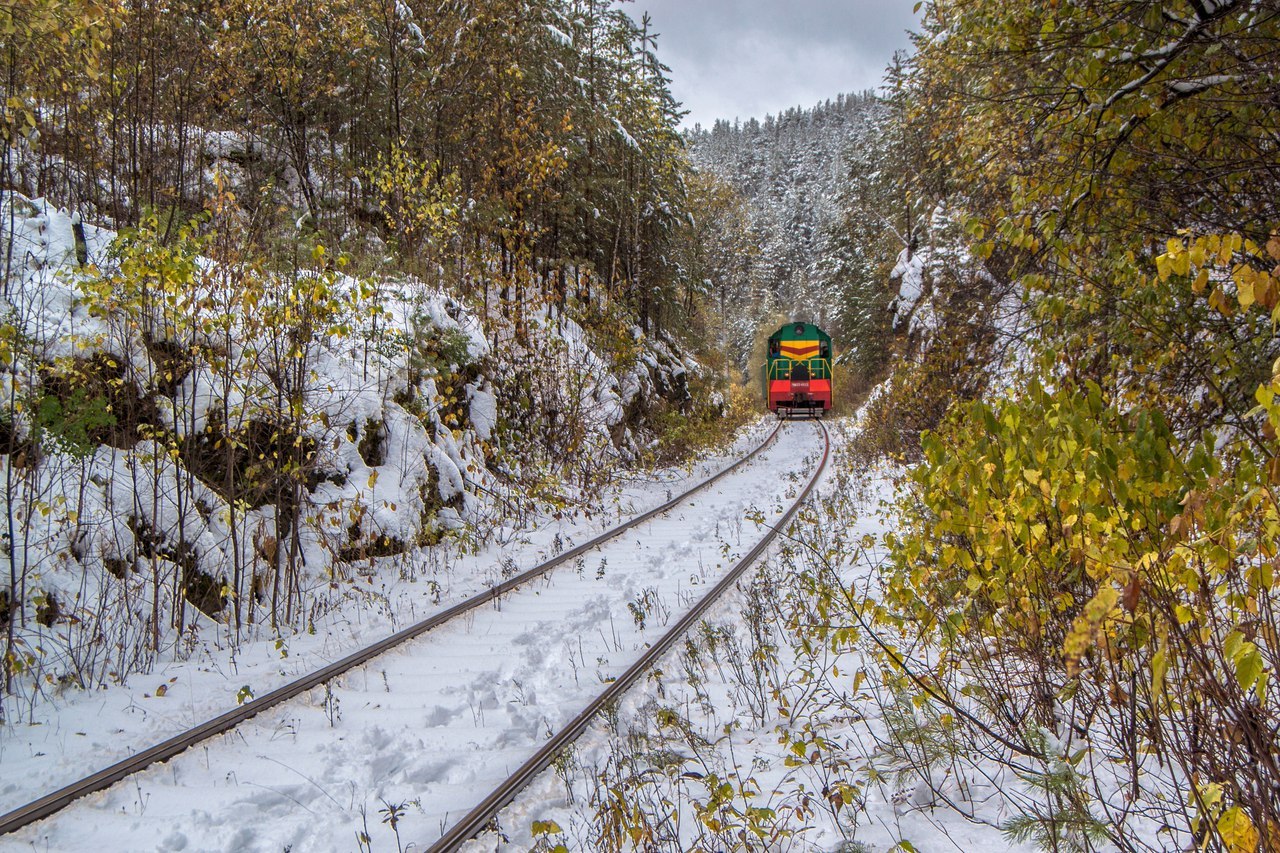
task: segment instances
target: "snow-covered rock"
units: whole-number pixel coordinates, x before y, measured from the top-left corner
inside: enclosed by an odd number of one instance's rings
[[[107,278],[109,294],[88,286],[121,269],[109,248],[116,234],[86,223],[78,246],[74,215],[38,200],[8,194],[0,200],[2,221],[12,222],[10,276],[3,301],[13,362],[1,377],[9,405],[0,404],[0,460],[13,474],[4,508],[24,535],[13,547],[16,570],[24,579],[20,614],[45,613],[46,626],[27,619],[17,633],[21,648],[41,651],[26,675],[29,694],[42,679],[94,686],[142,671],[207,627],[236,644],[265,624],[283,631],[302,626],[329,586],[377,570],[378,559],[416,554],[452,529],[471,542],[501,528],[504,516],[530,509],[525,482],[562,474],[587,488],[650,441],[643,418],[658,393],[683,406],[690,367],[668,343],[638,339],[639,362],[618,366],[574,319],[542,307],[525,319],[535,332],[524,341],[502,314],[486,319],[463,299],[407,279],[360,282],[340,273],[303,271],[295,278],[266,278],[248,300],[238,274],[208,258],[195,258],[191,280],[177,288],[137,294]],[[297,337],[298,310],[318,281],[331,304],[316,305],[311,338]],[[86,636],[98,636],[118,653],[86,661],[70,650]],[[203,144],[230,152],[243,141],[235,134],[207,137]]]

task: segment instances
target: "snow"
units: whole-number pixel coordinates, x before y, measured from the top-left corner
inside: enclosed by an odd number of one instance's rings
[[[574,850],[600,849],[599,834],[611,795],[625,791],[624,807],[645,803],[667,817],[653,828],[656,849],[743,849],[731,831],[716,836],[697,817],[697,809],[708,807],[713,779],[754,795],[730,797],[733,808],[772,808],[799,836],[762,842],[761,849],[838,850],[855,841],[882,853],[907,840],[915,849],[1024,851],[1032,848],[1010,844],[995,827],[1011,816],[1010,804],[995,782],[1014,789],[1018,780],[938,771],[930,782],[895,775],[877,745],[885,738],[884,701],[869,678],[857,693],[850,688],[853,674],[869,665],[855,653],[806,661],[787,650],[785,614],[766,615],[764,630],[780,659],[773,672],[782,674],[791,714],[781,717],[772,696],[760,690],[749,661],[764,647],[753,641],[753,613],[779,591],[792,587],[806,559],[784,546],[773,548],[755,577],[713,608],[696,638],[664,657],[645,686],[631,690],[614,716],[593,726],[556,769],[544,772],[498,819],[507,843],[498,843],[491,832],[470,843],[464,850],[531,849],[534,822],[552,821],[563,830],[550,839]],[[835,516],[824,510],[818,518],[850,520],[848,527],[832,525],[830,535],[848,543],[884,536],[894,521],[880,508],[895,495],[899,470],[881,465],[851,489],[839,472],[847,461],[833,467],[820,483],[815,502],[838,510]],[[846,771],[832,775],[832,764],[788,761],[792,736],[803,727],[826,739],[827,758]],[[861,807],[832,811],[803,804],[819,800],[839,777],[859,784]],[[844,562],[845,580],[853,589],[865,587],[883,554],[877,547]],[[819,548],[826,543],[811,520],[798,536]],[[857,417],[835,429],[838,450],[856,430]],[[969,811],[969,818],[945,806],[935,791]],[[869,767],[879,768],[878,782],[867,782]],[[803,818],[786,821],[796,808],[806,812]]]
[[[259,716],[245,726],[14,836],[18,843],[75,850],[110,838],[110,849],[174,849],[184,841],[201,849],[279,850],[345,850],[366,821],[376,838],[390,838],[376,813],[388,803],[412,803],[399,827],[403,837],[424,846],[538,745],[545,733],[571,718],[601,682],[622,671],[652,637],[755,540],[747,511],[777,515],[791,481],[777,477],[778,470],[804,470],[815,463],[816,429],[799,424],[753,463],[664,518],[631,532],[584,559],[474,615],[374,661],[333,687]],[[334,626],[320,634],[290,638],[284,651],[248,648],[232,669],[217,665],[215,654],[166,666],[126,687],[68,696],[66,705],[37,725],[10,728],[0,748],[7,773],[0,791],[0,808],[10,808],[50,787],[225,709],[246,684],[257,694],[346,650]],[[589,535],[593,526],[547,521],[522,549],[500,558],[491,553],[443,571],[419,564],[412,581],[376,586],[340,606],[338,621],[361,620],[352,640],[367,640],[448,603],[486,576],[476,568],[489,563],[489,582]],[[687,476],[638,484],[630,495],[613,495],[621,511],[662,500],[723,460],[712,460]],[[643,630],[628,605],[639,602],[648,611]],[[430,604],[432,584],[447,584],[449,593]],[[739,442],[737,453],[763,436],[761,427]]]
[[[0,214],[7,222],[13,217],[12,263],[14,268],[11,274],[31,284],[10,296],[24,334],[44,344],[42,355],[48,359],[92,355],[96,348],[92,342],[106,333],[107,327],[103,320],[89,315],[70,289],[59,285],[62,270],[76,265],[73,215],[51,206],[42,198],[32,200],[20,199],[0,205]],[[89,224],[83,223],[90,262],[102,259],[114,234]]]
[[[463,313],[460,305],[450,297],[440,293],[430,293],[422,307],[434,326],[441,329],[454,329],[464,334],[468,340],[468,354],[473,358],[479,358],[488,354],[491,350],[479,318]]]
[[[637,151],[641,150],[640,146],[617,117],[612,119],[616,130],[623,141],[627,146]]]
[[[189,131],[198,134],[198,143],[206,155],[212,160],[227,160],[233,157],[242,155],[246,152],[247,144],[245,135],[240,131],[189,129]]]
[[[760,530],[748,513],[774,519],[816,463],[820,442],[814,425],[795,422],[753,463],[674,511],[456,624],[444,627],[238,729],[7,838],[16,846],[44,849],[181,850],[352,850],[358,833],[367,833],[374,850],[409,844],[423,850],[617,674],[754,541]],[[241,688],[264,692],[513,572],[581,541],[613,518],[654,504],[725,463],[719,456],[682,475],[671,471],[601,498],[603,514],[590,521],[544,519],[510,550],[407,566],[400,582],[380,581],[349,593],[312,635],[294,636],[279,650],[267,644],[249,646],[229,665],[208,648],[188,662],[172,662],[126,687],[65,696],[59,710],[6,730],[0,745],[2,810],[232,706]],[[689,769],[714,770],[737,786],[749,782],[761,792],[757,803],[781,812],[821,789],[820,767],[788,767],[776,712],[750,699],[742,661],[711,656],[692,663],[687,646],[666,656],[656,675],[630,691],[615,715],[579,740],[569,760],[538,778],[499,820],[508,842],[482,837],[467,849],[530,849],[534,820],[556,820],[575,849],[589,849],[607,774],[649,738],[657,707],[677,709],[711,752],[676,751]],[[865,790],[865,807],[855,822],[819,809],[795,826],[803,830],[790,850],[832,850],[851,838],[880,853],[907,839],[918,849],[1014,850],[993,827],[970,822],[936,802],[929,785],[887,777]],[[892,522],[874,509],[893,495],[896,469],[878,468],[851,494],[834,467],[819,486],[819,502],[854,499],[858,510],[847,537],[880,536]],[[758,595],[744,585],[714,608],[693,644],[705,652],[708,635],[750,650],[748,614]],[[862,718],[839,721],[826,734],[854,762],[875,762],[874,739],[884,728],[869,693],[861,700]],[[969,804],[978,820],[998,824],[1008,807],[989,780],[939,778],[943,790]],[[763,585],[785,588],[795,558],[774,547],[764,569]],[[822,689],[847,691],[858,662],[832,659]],[[686,811],[705,788],[690,772],[669,783]],[[741,437],[732,452],[739,454],[766,434],[763,422]],[[866,562],[849,564],[851,583],[873,568],[878,550]],[[688,840],[698,829],[688,812],[678,823]],[[837,664],[845,679],[829,677]],[[395,832],[385,818],[397,813]]]
[[[918,251],[914,253],[907,249],[903,249],[890,275],[890,279],[900,281],[899,293],[894,302],[894,328],[899,328],[917,307],[924,292],[924,275],[927,258],[927,252]]]
[[[1208,75],[1183,81],[1173,81],[1169,83],[1169,88],[1176,93],[1186,95],[1195,94],[1213,87],[1220,86],[1240,79],[1238,75]]]
[[[564,45],[572,45],[573,41],[569,36],[560,29],[549,23],[543,24],[550,35],[557,41]]]
[[[37,200],[7,194],[0,199],[13,250],[7,300],[24,344],[4,382],[20,400],[39,389],[35,371],[49,363],[84,364],[93,356],[120,372],[118,385],[156,408],[151,418],[178,446],[136,435],[80,452],[46,434],[38,467],[16,475],[12,501],[21,537],[16,565],[31,614],[37,596],[55,598],[64,617],[48,627],[29,620],[16,631],[17,648],[31,660],[3,702],[4,721],[39,718],[77,689],[121,685],[200,655],[205,643],[211,660],[258,642],[288,641],[343,608],[354,584],[390,573],[415,574],[414,561],[439,559],[414,547],[454,530],[452,546],[470,551],[503,526],[506,514],[527,512],[530,499],[509,483],[520,471],[489,469],[490,445],[499,444],[501,389],[516,355],[527,355],[543,365],[547,393],[568,398],[586,430],[572,458],[555,464],[607,467],[640,451],[630,430],[613,431],[626,414],[620,395],[651,394],[660,378],[687,370],[668,349],[648,367],[617,368],[594,350],[582,328],[568,318],[530,317],[536,342],[548,352],[522,353],[507,340],[495,351],[474,309],[415,280],[362,283],[336,273],[326,284],[343,305],[355,305],[357,290],[373,285],[381,315],[344,313],[333,321],[353,330],[308,343],[297,439],[313,443],[317,479],[304,490],[289,554],[296,559],[297,614],[291,623],[273,627],[264,616],[263,592],[240,589],[249,624],[234,626],[225,612],[210,620],[190,602],[174,613],[188,571],[201,572],[215,593],[227,585],[237,565],[247,586],[291,522],[277,516],[272,504],[232,506],[219,490],[220,477],[188,469],[210,427],[238,429],[273,418],[268,403],[284,373],[253,312],[235,312],[236,273],[199,258],[192,302],[229,312],[229,329],[198,322],[179,328],[154,323],[145,333],[119,313],[90,312],[83,286],[98,266],[110,271],[112,232],[84,224],[90,267],[77,266],[73,215]],[[444,351],[468,364],[422,367],[411,383],[409,365],[417,334],[449,344]],[[183,353],[202,353],[187,372],[172,376],[161,362],[160,344]],[[442,408],[445,395],[461,395],[458,417]],[[12,428],[22,438],[32,430],[28,417],[17,417]],[[161,622],[159,649],[144,625]],[[451,333],[465,341],[465,358],[452,347]],[[394,558],[361,557],[400,550]]]
[[[491,391],[483,389],[469,383],[466,387],[470,408],[470,418],[477,435],[481,439],[487,441],[491,439],[497,426],[497,399]]]

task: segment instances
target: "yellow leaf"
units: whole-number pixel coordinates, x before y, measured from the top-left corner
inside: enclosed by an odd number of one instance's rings
[[[1217,258],[1219,266],[1225,266],[1230,262],[1234,249],[1229,238],[1223,238],[1219,247]]]
[[[1242,307],[1247,308],[1256,302],[1253,276],[1242,272],[1236,280],[1239,301]]]
[[[1154,696],[1159,697],[1163,691],[1167,669],[1167,657],[1165,649],[1161,648],[1153,657],[1151,662],[1152,680],[1152,692]]]
[[[549,820],[543,821],[539,820],[535,820],[532,825],[532,834],[536,836],[543,835],[560,833],[563,829],[553,820]]]
[[[1181,276],[1185,276],[1189,274],[1190,270],[1190,258],[1189,254],[1185,252],[1180,252],[1174,259],[1172,266],[1173,272]]]
[[[1217,828],[1229,853],[1253,853],[1257,850],[1259,842],[1259,834],[1247,814],[1241,808],[1233,806],[1225,811],[1218,819]]]
[[[1227,316],[1231,316],[1234,312],[1232,304],[1221,287],[1216,287],[1209,296],[1209,307]]]

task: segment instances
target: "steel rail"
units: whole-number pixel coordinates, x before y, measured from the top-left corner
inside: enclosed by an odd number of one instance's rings
[[[452,853],[486,829],[506,806],[574,741],[581,736],[602,710],[617,700],[675,644],[702,616],[710,606],[738,581],[789,523],[808,498],[826,467],[830,456],[830,437],[826,426],[819,421],[824,440],[823,454],[815,472],[800,495],[777,523],[769,528],[765,536],[698,602],[660,639],[561,730],[545,743],[532,757],[428,849],[426,853]]]
[[[712,485],[760,454],[777,436],[781,428],[780,423],[763,441],[746,455],[677,496],[595,537],[536,566],[309,674],[249,701],[206,722],[0,816],[0,835],[8,834],[52,815],[82,797],[102,790],[154,764],[168,760],[200,742],[231,730],[240,723],[345,673],[398,646],[498,598],[521,585],[538,578],[569,561],[677,506],[691,496]]]

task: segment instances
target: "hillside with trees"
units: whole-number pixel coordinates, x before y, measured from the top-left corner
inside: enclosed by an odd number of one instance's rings
[[[158,9],[145,4],[27,3],[6,10],[10,72],[5,78],[4,181],[29,197],[47,197],[115,229],[138,226],[148,214],[160,216],[166,239],[188,218],[204,214],[219,195],[229,193],[244,239],[272,250],[288,235],[343,244],[352,255],[358,237],[371,265],[388,252],[433,283],[477,281],[485,300],[520,307],[513,288],[526,285],[559,304],[602,288],[619,291],[644,328],[663,323],[671,282],[662,251],[681,209],[681,147],[674,128],[676,110],[645,27],[608,3],[532,0],[431,4],[367,2],[265,4],[233,1]]]
[[[1272,2],[963,2],[925,1],[913,52],[891,64],[871,138],[843,150],[844,171],[820,218],[846,241],[829,268],[865,270],[882,312],[870,334],[853,333],[850,348],[892,347],[891,372],[859,411],[834,488],[740,599],[741,608],[688,646],[666,702],[634,713],[600,777],[653,807],[630,813],[613,800],[606,815],[665,849],[681,849],[661,832],[673,813],[694,823],[708,849],[832,841],[842,850],[980,849],[1079,851],[1215,850],[1242,853],[1280,850],[1280,710],[1274,678],[1280,663],[1277,563],[1280,468],[1280,233],[1277,95],[1280,90],[1280,6]],[[788,203],[827,172],[787,173],[778,121],[693,133],[695,160],[724,180],[763,254],[772,233],[780,270],[734,292],[752,307],[805,280],[810,235]],[[870,301],[820,276],[826,323],[858,323]],[[646,755],[670,753],[679,772],[650,778]],[[752,662],[716,674],[723,660]],[[782,310],[806,304],[793,290]]]
[[[437,542],[468,551],[541,508],[573,508],[621,469],[675,457],[722,434],[725,390],[702,365],[686,319],[698,311],[673,260],[688,249],[687,164],[674,102],[647,23],[602,0],[519,0],[153,3],[32,0],[0,9],[5,71],[0,83],[3,292],[0,349],[5,581],[0,591],[5,719],[62,689],[124,682],[170,656],[190,656],[200,636],[227,647],[305,629],[372,572],[398,570]]]
[[[922,441],[878,619],[937,650],[930,662],[897,660],[931,707],[950,708],[964,748],[1012,766],[1032,766],[1045,797],[1010,829],[1053,850],[1108,844],[1123,849],[1188,845],[1234,850],[1274,849],[1280,838],[1276,736],[1280,718],[1273,681],[1277,663],[1276,454],[1277,260],[1276,92],[1280,90],[1280,10],[1275,3],[929,3],[903,85],[910,126],[930,142],[917,174],[943,194],[977,275],[935,285],[933,300],[981,305],[999,300],[992,279],[1019,282],[1025,319],[1020,358],[1006,381],[979,395],[954,356],[960,346],[994,352],[958,314],[942,324],[922,362],[897,387],[897,393],[946,395],[953,405]]]
[[[1010,837],[1048,849],[1167,849],[1274,850],[1280,839],[1276,738],[1280,720],[1273,677],[1277,667],[1276,486],[1280,479],[1276,367],[1280,260],[1275,101],[1280,88],[1280,9],[1273,3],[962,3],[926,2],[914,53],[892,76],[903,136],[923,143],[903,150],[900,184],[929,211],[918,255],[897,270],[914,276],[929,329],[868,411],[864,447],[894,450],[912,462],[877,596],[851,616],[879,643],[872,655],[887,686],[910,698],[912,712],[897,732],[894,754],[938,791],[938,770],[1023,779],[1015,814],[1001,824]]]
[[[716,212],[727,204],[733,213],[724,226],[709,225],[731,248],[722,252],[723,262],[705,264],[690,277],[707,281],[714,305],[721,301],[738,307],[723,317],[731,356],[744,375],[750,370],[759,330],[787,319],[804,318],[831,330],[844,348],[851,381],[860,389],[886,365],[891,349],[888,275],[898,254],[913,240],[895,192],[891,159],[897,149],[892,103],[869,93],[843,95],[808,109],[793,108],[781,114],[742,122],[717,121],[709,130],[699,126],[685,134],[700,181],[721,184],[721,207],[702,203],[695,210]]]

